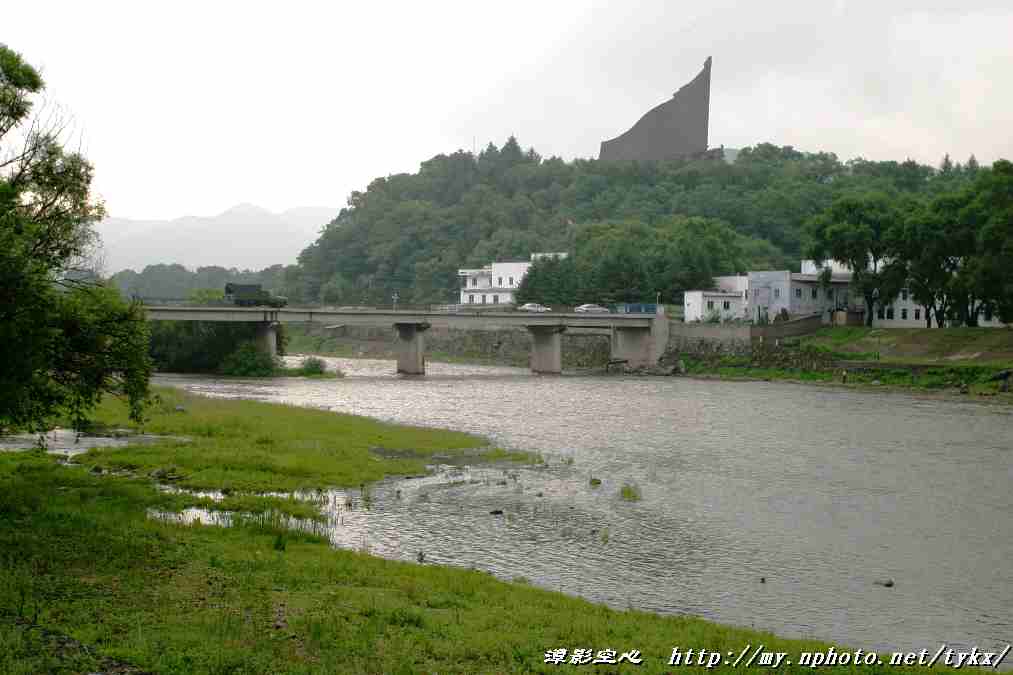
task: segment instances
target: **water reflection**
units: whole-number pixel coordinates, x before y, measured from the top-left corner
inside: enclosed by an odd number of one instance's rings
[[[125,429],[114,429],[105,434],[87,433],[80,433],[67,429],[55,429],[42,434],[14,434],[0,435],[0,451],[21,451],[36,448],[41,448],[52,454],[70,457],[83,453],[92,448],[103,447],[124,447],[131,444],[148,443],[163,440],[167,437],[145,434],[137,434]],[[187,440],[180,438],[176,440]]]
[[[549,467],[516,469],[517,479],[489,469],[445,469],[427,479],[385,481],[372,489],[370,509],[343,506],[351,495],[335,491],[328,507],[328,536],[338,545],[410,561],[422,550],[428,561],[487,569],[505,578],[525,576],[537,584],[619,606],[698,615],[787,635],[826,638],[866,649],[919,650],[943,643],[991,649],[1013,633],[1013,498],[1008,487],[1013,476],[1013,417],[1008,407],[772,383],[705,382],[674,378],[533,376],[522,369],[431,364],[426,378],[397,378],[389,361],[327,359],[348,375],[338,380],[278,379],[264,382],[164,375],[159,381],[210,395],[275,401],[360,414],[407,423],[455,428],[491,436],[500,445],[544,453]],[[623,482],[638,486],[643,501],[626,503],[617,496]],[[874,583],[889,576],[898,582],[889,590]],[[590,476],[602,478],[602,486],[591,487]]]

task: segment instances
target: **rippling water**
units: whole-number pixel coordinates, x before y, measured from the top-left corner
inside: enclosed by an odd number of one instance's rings
[[[238,397],[311,406],[415,424],[453,428],[483,434],[508,447],[543,452],[549,466],[514,470],[446,468],[426,479],[384,481],[370,492],[368,510],[358,493],[329,492],[329,536],[337,544],[411,561],[423,550],[427,561],[476,567],[617,606],[696,615],[794,637],[818,637],[865,649],[932,650],[942,642],[991,650],[1013,638],[1013,409],[978,403],[775,383],[736,383],[675,378],[536,376],[521,369],[429,363],[426,378],[398,378],[390,361],[326,359],[348,374],[339,380],[281,379],[262,381],[160,375],[159,382],[214,396]],[[644,498],[637,503],[619,499],[624,483],[636,484]],[[588,485],[591,475],[603,479],[600,488]],[[893,577],[892,589],[874,582]]]

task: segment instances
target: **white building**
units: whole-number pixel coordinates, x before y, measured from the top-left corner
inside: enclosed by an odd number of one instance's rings
[[[895,328],[899,327],[914,328],[922,328],[927,327],[926,317],[928,310],[916,302],[907,289],[903,289],[898,297],[884,307],[876,307],[872,325],[876,327]],[[982,310],[979,316],[978,323],[979,327],[991,327],[998,328],[1007,326],[999,318],[990,311]],[[931,325],[936,326],[936,318],[933,313]],[[864,309],[864,302],[859,305]]]
[[[707,291],[697,291],[684,292],[684,321],[706,321],[712,316],[718,316],[722,322],[736,319],[741,320],[745,315],[745,302],[742,293],[717,290]]]
[[[820,274],[796,273],[785,270],[752,272],[748,274],[749,284],[747,310],[747,317],[753,321],[772,320],[784,310],[791,316],[807,316],[820,313],[826,323],[830,323],[832,311],[851,308],[849,290],[851,275],[832,275],[828,286],[822,283]]]
[[[460,297],[460,304],[496,304],[511,305],[514,301],[514,294],[533,262],[537,260],[550,257],[560,259],[567,257],[567,253],[556,252],[554,253],[532,253],[529,261],[494,262],[482,268],[474,269],[458,269],[458,275],[461,280]]]
[[[902,289],[899,295],[888,305],[876,308],[872,323],[872,327],[907,327],[912,328],[927,327],[926,317],[929,311],[922,305],[916,302],[908,289]],[[1006,326],[992,312],[983,310],[979,316],[979,327],[1001,327]],[[828,261],[834,277],[850,278],[852,272],[849,266],[838,261]],[[811,260],[803,260],[801,268],[803,273],[820,274],[823,268]],[[855,294],[851,303],[851,309],[865,313],[865,300]],[[936,317],[932,315],[932,322],[934,326]]]
[[[743,275],[714,278],[715,289],[707,291],[690,291],[685,293],[685,321],[705,320],[710,312],[717,312],[723,321],[736,318],[755,321],[772,320],[784,310],[792,317],[820,314],[826,324],[830,322],[832,313],[837,310],[865,311],[864,299],[850,291],[852,271],[847,265],[838,261],[829,261],[819,266],[812,260],[801,260],[800,273],[788,271],[756,271]],[[926,326],[926,308],[916,302],[907,289],[903,289],[895,300],[885,306],[876,308],[871,326],[888,328],[901,327],[917,328]],[[1006,325],[990,313],[982,311],[978,324],[983,327],[1001,327]],[[822,280],[822,273],[828,264],[831,271],[829,285]],[[735,299],[736,294],[742,296],[743,302],[737,303]]]

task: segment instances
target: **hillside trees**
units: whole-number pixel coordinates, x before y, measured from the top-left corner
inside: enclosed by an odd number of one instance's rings
[[[680,216],[722,220],[748,244],[748,250],[781,267],[800,256],[802,222],[827,206],[848,177],[846,167],[831,153],[808,153],[767,144],[744,150],[733,165],[715,156],[662,163],[606,162],[578,159],[568,163],[558,158],[544,159],[510,137],[500,149],[491,143],[477,155],[460,151],[426,160],[416,174],[399,174],[376,179],[363,191],[353,193],[341,214],[299,258],[306,300],[321,300],[325,288],[330,300],[371,304],[388,302],[393,290],[416,304],[452,302],[456,297],[456,268],[482,266],[494,260],[523,259],[535,251],[573,251],[580,229],[590,223],[638,222],[652,227]],[[639,284],[655,294],[657,281]],[[654,263],[636,262],[653,271]]]
[[[61,141],[62,127],[30,119],[33,97],[44,88],[42,78],[19,54],[0,44],[0,340],[6,351],[0,362],[0,428],[44,429],[60,414],[69,415],[78,426],[104,393],[123,394],[128,398],[133,419],[140,419],[147,396],[150,365],[147,355],[147,329],[141,307],[124,302],[116,292],[95,281],[95,275],[84,270],[95,236],[92,226],[104,213],[102,204],[91,197],[92,166],[81,154],[65,151]]]
[[[532,265],[516,294],[517,303],[534,302],[552,305],[575,305],[587,303],[655,302],[659,297],[665,302],[680,302],[682,293],[693,288],[711,288],[715,276],[735,273],[744,269],[743,248],[755,248],[754,243],[721,221],[696,217],[674,217],[653,225],[646,225],[637,221],[597,223],[577,228],[574,237],[574,253],[566,259],[541,259]]]

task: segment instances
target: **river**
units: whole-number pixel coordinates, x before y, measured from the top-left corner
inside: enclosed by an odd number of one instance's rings
[[[444,427],[484,434],[505,447],[542,452],[547,466],[506,470],[445,468],[428,479],[384,481],[371,492],[367,508],[346,508],[344,496],[333,497],[332,542],[410,561],[423,551],[427,562],[474,567],[619,607],[692,615],[787,636],[827,639],[858,649],[934,651],[940,643],[997,651],[1013,636],[1013,408],[976,402],[780,383],[703,381],[681,378],[618,376],[535,376],[522,369],[429,363],[426,378],[395,377],[391,361],[324,359],[348,375],[331,381],[284,378],[265,381],[162,375],[155,381],[208,395],[290,403],[427,426]],[[618,496],[624,483],[638,487],[643,499],[629,502]]]

